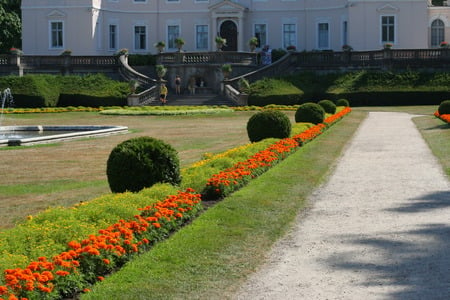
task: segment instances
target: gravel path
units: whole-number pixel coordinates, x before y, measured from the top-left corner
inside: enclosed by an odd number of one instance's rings
[[[363,122],[346,150],[328,181],[310,197],[311,209],[299,216],[297,224],[289,234],[275,246],[267,262],[238,292],[236,299],[385,299],[450,299],[450,184],[448,179],[411,120],[413,116],[403,113],[372,112]]]

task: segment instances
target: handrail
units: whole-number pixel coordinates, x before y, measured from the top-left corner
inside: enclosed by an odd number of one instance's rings
[[[250,65],[257,66],[257,52],[243,52],[221,51],[216,52],[172,52],[160,53],[157,58],[158,64],[168,65],[173,64],[223,64],[227,63],[231,64]]]
[[[234,87],[229,84],[224,83],[224,92],[226,97],[231,100],[235,102],[237,105],[244,106],[248,104],[248,95],[244,93],[242,93],[235,89]]]
[[[136,71],[128,65],[128,60],[126,55],[119,56],[120,68],[120,72],[125,79],[131,80],[135,80],[142,85],[148,87],[147,89],[142,92],[138,94],[133,94],[129,96],[127,100],[129,105],[145,105],[157,101],[159,94],[159,84],[160,82]]]

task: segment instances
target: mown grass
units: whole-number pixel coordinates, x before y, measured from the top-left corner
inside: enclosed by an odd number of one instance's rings
[[[353,112],[314,141],[307,144],[284,161],[242,189],[211,208],[192,223],[178,232],[168,240],[159,244],[152,250],[129,263],[122,269],[94,287],[93,292],[83,295],[82,299],[108,299],[116,297],[123,299],[222,299],[231,297],[242,281],[261,263],[270,247],[288,230],[298,214],[307,204],[307,197],[325,178],[332,168],[336,160],[366,114],[362,112]]]
[[[442,166],[443,169],[447,176],[450,176],[450,124],[447,124],[440,120],[432,116],[422,117],[414,118],[413,120],[416,125],[430,148],[432,152],[437,158]]]

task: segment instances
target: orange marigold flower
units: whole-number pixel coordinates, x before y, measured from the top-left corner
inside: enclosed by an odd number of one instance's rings
[[[97,278],[99,281],[103,281],[105,278],[102,276],[97,276]]]
[[[8,292],[8,288],[5,286],[0,286],[0,295],[6,294]]]
[[[152,223],[153,226],[157,228],[160,228],[161,226],[161,224],[159,223],[154,222],[156,223]]]
[[[66,276],[70,274],[69,272],[61,270],[56,271],[56,274],[60,276]]]
[[[105,258],[101,260],[103,261],[103,262],[108,265],[109,263],[110,265],[110,260]]]

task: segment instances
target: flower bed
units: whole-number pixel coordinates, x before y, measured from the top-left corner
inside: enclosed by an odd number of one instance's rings
[[[442,114],[441,116],[437,110],[434,114],[435,116],[436,117],[440,119],[445,122],[450,124],[450,114]]]
[[[0,287],[0,299],[19,299],[57,299],[75,294],[82,291],[87,291],[86,287],[99,280],[103,280],[105,275],[116,269],[132,258],[136,253],[147,250],[156,242],[165,238],[172,232],[178,229],[198,214],[202,208],[201,204],[202,196],[191,188],[187,188],[185,192],[179,192],[153,204],[139,209],[141,213],[130,220],[120,220],[114,224],[91,235],[80,242],[74,241],[69,242],[66,250],[49,258],[43,256],[31,262],[24,268],[12,268],[4,271],[4,285]],[[247,160],[238,162],[232,167],[211,176],[202,193],[205,198],[217,198],[226,196],[243,186],[253,178],[261,174],[296,150],[322,133],[325,129],[350,112],[351,108],[345,108],[339,112],[325,119],[324,123],[313,126],[304,131],[289,138],[278,140],[274,143],[250,156]]]
[[[25,268],[8,269],[4,271],[6,286],[0,286],[0,295],[6,296],[10,299],[25,299],[57,299],[61,296],[69,296],[79,291],[85,286],[99,280],[103,280],[103,276],[132,258],[134,254],[144,250],[156,241],[166,238],[169,233],[177,229],[196,215],[201,210],[200,195],[189,189],[176,195],[167,197],[164,201],[142,208],[140,215],[136,215],[134,220],[121,220],[105,229],[99,231],[99,235],[91,235],[80,243],[73,241],[69,243],[70,249],[59,254],[49,260],[45,257],[41,257],[36,261],[32,262]]]

